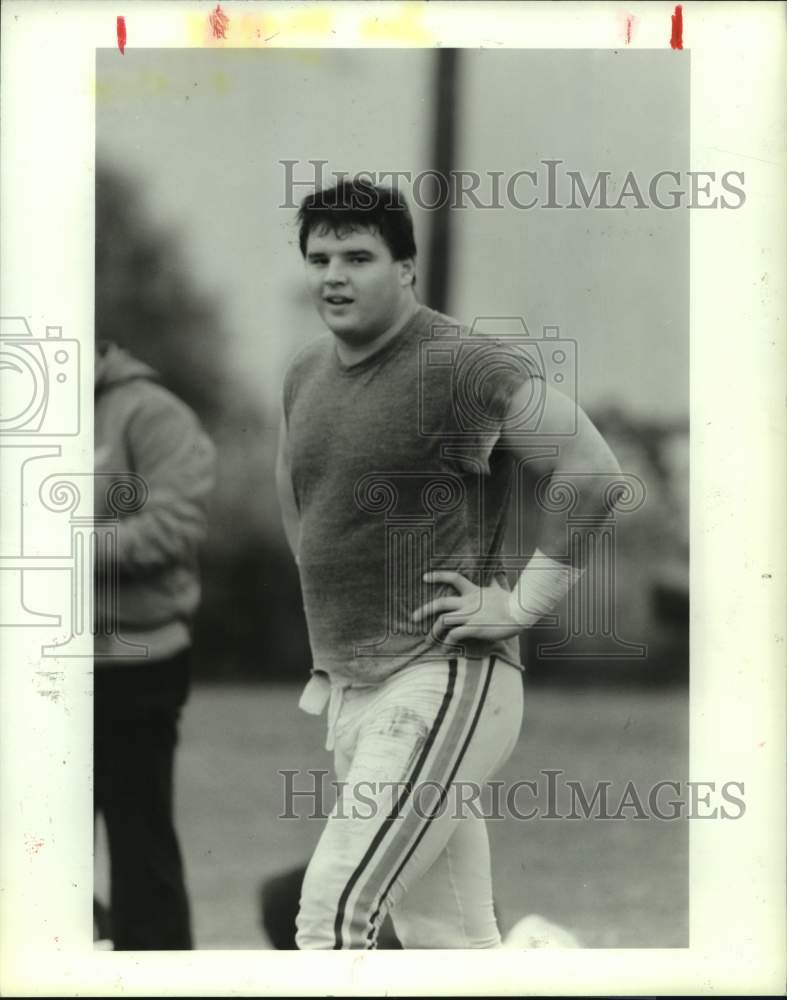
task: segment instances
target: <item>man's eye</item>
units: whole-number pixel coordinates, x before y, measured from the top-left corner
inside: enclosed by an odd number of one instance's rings
[[[350,258],[352,263],[363,263],[368,262],[369,258],[365,256],[354,256]]]

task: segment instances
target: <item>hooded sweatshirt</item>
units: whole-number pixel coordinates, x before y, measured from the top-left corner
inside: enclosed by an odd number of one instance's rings
[[[139,509],[109,519],[110,531],[116,532],[115,582],[97,560],[94,653],[97,665],[140,663],[168,659],[190,645],[190,624],[201,597],[196,554],[206,528],[206,502],[214,484],[214,448],[190,408],[159,383],[155,371],[115,345],[104,342],[97,347],[95,367],[95,486],[94,509],[97,527],[112,512],[108,500],[113,482],[131,471],[144,480],[148,495]],[[147,655],[128,658],[128,642],[148,648]]]

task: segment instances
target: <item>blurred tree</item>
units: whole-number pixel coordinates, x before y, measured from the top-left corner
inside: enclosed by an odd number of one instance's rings
[[[310,661],[297,574],[281,528],[273,478],[277,417],[246,389],[234,371],[231,334],[224,325],[221,304],[201,291],[185,267],[177,234],[155,226],[147,212],[142,191],[131,178],[104,164],[96,165],[95,336],[110,339],[154,367],[163,383],[194,409],[217,446],[217,483],[211,507],[209,533],[202,553],[203,599],[196,624],[195,671],[206,678],[299,679],[306,674]]]
[[[197,412],[207,427],[221,422],[230,393],[227,378],[228,337],[220,322],[218,306],[199,291],[186,273],[174,234],[154,228],[146,214],[139,189],[131,179],[100,163],[96,172],[95,336],[110,339],[144,359],[159,372],[165,384]]]

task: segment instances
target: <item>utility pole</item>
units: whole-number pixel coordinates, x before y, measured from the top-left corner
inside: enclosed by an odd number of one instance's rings
[[[431,168],[442,178],[439,195],[441,203],[445,194],[445,203],[431,211],[431,233],[429,252],[426,304],[439,311],[447,311],[450,286],[452,241],[450,219],[450,198],[446,192],[446,184],[449,192],[452,187],[452,172],[454,165],[456,141],[457,87],[459,50],[452,48],[436,49],[434,101],[432,128],[434,139]]]

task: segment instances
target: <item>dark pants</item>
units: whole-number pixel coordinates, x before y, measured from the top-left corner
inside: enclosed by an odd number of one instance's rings
[[[103,816],[107,832],[110,861],[111,934],[115,950],[183,950],[192,948],[190,915],[181,854],[174,825],[173,806],[174,755],[178,737],[178,719],[189,690],[189,655],[187,650],[169,660],[125,666],[97,666],[95,670],[94,723],[94,809]]]

